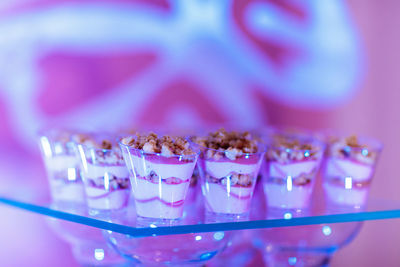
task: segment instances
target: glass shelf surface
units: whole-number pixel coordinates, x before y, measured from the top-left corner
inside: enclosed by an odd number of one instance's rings
[[[0,203],[5,205],[62,220],[76,223],[131,236],[132,237],[141,237],[182,234],[227,231],[253,229],[264,229],[297,226],[342,223],[400,218],[400,203],[393,201],[381,199],[370,198],[367,206],[363,208],[357,207],[348,207],[327,205],[321,196],[314,196],[313,203],[318,203],[318,205],[314,205],[307,211],[300,212],[285,210],[280,210],[278,214],[271,216],[271,210],[266,209],[265,204],[261,200],[263,197],[256,194],[250,215],[247,219],[223,221],[214,218],[210,219],[205,216],[204,210],[201,206],[201,200],[191,204],[187,205],[184,217],[174,225],[166,226],[155,225],[150,223],[147,226],[139,225],[136,219],[135,212],[133,205],[123,217],[117,213],[105,216],[91,215],[84,205],[58,205],[43,201],[24,200],[23,197],[8,196],[4,194],[0,198]]]

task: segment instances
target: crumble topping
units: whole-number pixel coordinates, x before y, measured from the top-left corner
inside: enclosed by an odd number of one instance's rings
[[[315,171],[312,172],[307,174],[308,173],[303,173],[298,176],[294,178],[293,178],[292,182],[294,186],[304,186],[310,184],[312,181]],[[269,178],[268,179],[268,183],[273,183],[281,185],[286,185],[287,183],[287,182],[286,178],[271,177]]]
[[[164,182],[168,184],[177,184],[182,183],[182,180],[178,178],[174,177],[162,178],[154,171],[152,170],[149,174],[143,177],[144,180],[157,184],[161,182]]]
[[[92,136],[88,134],[76,134],[72,136],[72,140],[76,143],[84,145],[90,148],[95,148],[96,157],[93,158],[92,156],[88,157],[95,161],[94,163],[99,164],[105,164],[114,165],[116,164],[120,165],[124,165],[124,161],[119,147],[116,142],[108,139],[101,139],[97,140]]]
[[[234,172],[227,176],[226,177],[218,178],[213,177],[208,174],[206,174],[206,180],[207,180],[212,183],[218,183],[216,184],[227,185],[229,182],[231,186],[235,186],[248,187],[252,185],[254,174],[239,174]]]
[[[287,163],[293,161],[312,160],[319,159],[321,152],[321,148],[311,143],[292,136],[278,135],[279,134],[272,136],[271,144],[266,154],[267,159],[272,161],[276,161],[280,163]]]
[[[329,156],[345,159],[352,159],[362,163],[371,164],[375,162],[377,156],[377,152],[369,150],[367,145],[360,143],[359,139],[356,135],[352,135],[344,138],[334,137],[328,137],[328,150],[327,152]]]
[[[190,147],[190,145],[188,141],[181,137],[175,137],[166,135],[159,137],[156,133],[151,133],[147,135],[136,133],[136,135],[126,137],[121,140],[122,143],[133,148],[142,150],[146,153],[160,153],[162,156],[169,157],[177,155],[191,155],[195,153]]]
[[[67,143],[71,141],[72,133],[64,130],[65,131],[57,131],[54,137],[54,140],[61,143]]]
[[[329,183],[333,185],[340,186],[341,188],[345,188],[346,184],[345,185],[345,180],[341,177],[331,177],[327,179],[328,183]],[[370,178],[369,180],[363,181],[352,181],[352,188],[368,188],[370,185],[372,180]]]
[[[190,187],[192,187],[196,186],[200,178],[199,177],[200,174],[199,173],[197,166],[194,169],[194,170],[190,180]]]
[[[108,186],[110,191],[124,189],[129,189],[130,187],[130,182],[128,178],[119,178],[111,174],[109,176]],[[99,177],[95,179],[88,179],[88,181],[92,187],[103,188],[105,187],[105,178],[103,177]]]
[[[232,131],[228,132],[222,128],[215,132],[211,132],[205,137],[193,137],[192,140],[197,144],[204,147],[209,148],[205,153],[205,157],[208,159],[214,158],[212,159],[218,160],[225,157],[231,160],[235,160],[236,158],[240,158],[243,154],[250,153],[258,153],[258,143],[256,139],[253,139],[250,133],[246,131],[244,132],[240,132]]]

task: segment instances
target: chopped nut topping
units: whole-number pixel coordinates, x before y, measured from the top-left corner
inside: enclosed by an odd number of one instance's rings
[[[130,182],[128,178],[119,178],[109,173],[108,190],[110,191],[128,189],[130,188]],[[99,177],[92,179],[88,179],[89,183],[91,186],[99,188],[104,189],[105,185],[105,178],[103,177]]]
[[[376,161],[377,154],[375,151],[371,151],[366,144],[362,144],[359,139],[356,135],[352,135],[344,138],[333,137],[333,136],[328,137],[328,148],[327,152],[328,156],[331,156],[341,158],[347,158],[355,160],[362,163],[368,164],[372,164]]]
[[[94,148],[110,150],[118,147],[116,143],[111,141],[107,139],[96,140],[96,138],[89,134],[76,134],[72,136],[72,140],[76,143],[85,145],[89,147],[94,147]]]
[[[287,163],[291,161],[313,160],[319,158],[321,155],[321,148],[310,143],[302,140],[293,136],[279,135],[274,135],[272,138],[271,146],[268,150],[266,155],[268,160],[277,161],[281,163]]]
[[[151,133],[147,135],[142,135],[137,132],[135,136],[129,136],[122,139],[121,142],[124,144],[134,148],[143,150],[146,153],[161,153],[162,156],[169,157],[176,155],[189,155],[194,154],[193,150],[189,146],[188,141],[181,137],[177,137],[167,136],[158,137],[155,133]]]
[[[307,173],[302,173],[297,176],[292,178],[293,179],[292,182],[294,186],[304,186],[310,184],[314,178],[315,174],[316,174],[316,170],[311,171],[313,172]],[[267,182],[268,183],[272,183],[282,185],[286,185],[287,183],[287,177],[268,177]]]
[[[119,146],[114,142],[107,139],[103,139],[97,140],[94,136],[87,134],[74,134],[73,139],[76,143],[84,145],[90,148],[100,149],[96,151],[95,164],[105,164],[109,165],[120,164],[124,164],[123,158],[121,154]]]
[[[234,160],[240,157],[244,154],[249,153],[256,153],[258,150],[258,144],[256,140],[252,138],[251,134],[248,132],[242,132],[242,133],[234,131],[228,132],[222,128],[217,131],[209,133],[207,137],[194,137],[193,141],[199,145],[214,150],[207,150],[205,153],[206,158],[213,158],[217,160],[225,156],[229,159]]]
[[[208,174],[206,174],[206,178],[208,182],[215,183],[223,185],[227,185],[229,182],[230,186],[233,186],[250,187],[255,179],[253,174],[240,174],[234,172],[229,175],[225,177],[219,178],[217,178],[213,177]]]

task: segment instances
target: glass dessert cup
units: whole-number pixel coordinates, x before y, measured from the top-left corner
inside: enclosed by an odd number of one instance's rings
[[[77,148],[80,156],[82,168],[82,175],[86,196],[87,204],[91,215],[109,215],[119,213],[124,213],[128,205],[131,190],[130,189],[129,173],[126,167],[119,148],[115,146],[115,147],[109,149],[105,149],[83,144],[77,144]],[[94,137],[99,139],[100,141],[101,137]]]
[[[310,202],[314,187],[316,176],[322,160],[324,151],[324,144],[318,140],[309,136],[279,133],[278,135],[279,141],[267,139],[268,149],[262,169],[262,174],[264,182],[264,190],[270,218],[281,218],[288,215],[290,210],[290,216],[296,216],[309,211]]]
[[[340,223],[298,226],[294,227],[281,227],[277,228],[263,229],[252,231],[253,237],[253,245],[259,248],[263,253],[265,264],[269,266],[302,266],[306,267],[325,266],[329,266],[330,258],[340,249],[351,242],[358,234],[363,224],[362,222],[350,222],[346,223]],[[322,188],[322,182],[319,178],[315,183],[315,187],[308,212],[301,212],[293,215],[293,210],[279,209],[285,220],[290,220],[295,217],[300,217],[317,216],[323,214],[333,214],[356,213],[362,211],[358,209],[350,209],[344,210],[340,209],[330,209],[329,204]],[[266,217],[271,217],[267,212]]]
[[[227,152],[204,147],[201,147],[202,152],[198,162],[198,166],[207,216],[211,220],[238,220],[247,218],[248,216],[258,173],[264,156],[264,152],[252,153],[246,153],[236,157],[226,156]]]
[[[279,267],[294,266],[310,267],[323,266],[329,266],[330,260],[334,254],[338,250],[351,242],[358,234],[362,226],[362,222],[351,222],[345,223],[287,227],[272,229],[254,230],[254,239],[255,245],[259,247],[264,253],[264,262],[269,266],[275,266]]]
[[[121,150],[127,166],[131,179],[132,190],[134,198],[138,222],[145,226],[149,224],[162,225],[169,225],[178,223],[183,214],[183,210],[190,182],[198,157],[198,152],[188,155],[176,155],[166,156],[159,153],[147,153],[140,149],[134,148],[120,142]]]
[[[103,234],[108,242],[120,255],[136,264],[146,266],[202,266],[225,248],[230,239],[230,235],[225,232],[201,233],[185,234],[162,236],[143,237],[139,238],[104,230]]]
[[[358,208],[362,209],[366,204],[367,199],[375,168],[379,155],[382,149],[382,145],[379,141],[369,138],[358,138],[354,136],[345,138],[342,137],[331,139],[328,144],[323,170],[323,187],[329,204],[333,206],[339,206],[351,208]]]
[[[61,130],[51,130],[47,131],[43,131],[40,135],[40,146],[48,178],[52,198],[54,202],[62,202],[65,204],[80,204],[85,203],[84,189],[80,172],[79,158],[74,143],[70,140],[71,133]]]

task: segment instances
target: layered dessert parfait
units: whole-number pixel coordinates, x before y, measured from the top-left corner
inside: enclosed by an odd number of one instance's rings
[[[324,180],[323,185],[328,201],[332,203],[362,207],[366,202],[376,162],[381,149],[381,144],[373,140],[361,139],[354,135],[347,137],[328,137],[328,148],[326,154],[326,159],[323,174]]]
[[[130,187],[129,174],[124,161],[119,147],[114,138],[110,137],[100,137],[93,135],[81,135],[74,136],[74,140],[77,144],[78,149],[82,165],[82,174],[84,183],[87,202],[89,209],[93,211],[105,212],[123,210],[127,207],[130,195]]]
[[[184,204],[192,175],[197,161],[198,155],[192,148],[187,140],[181,137],[159,136],[153,133],[147,134],[138,134],[126,137],[121,140],[120,144],[126,164],[131,175],[131,181],[133,194],[135,201],[137,215],[141,217],[172,220],[182,217]]]
[[[277,208],[301,210],[308,207],[313,190],[314,184],[314,180],[320,165],[324,150],[324,145],[320,142],[310,137],[292,134],[279,133],[275,133],[267,137],[268,149],[265,159],[265,163],[263,167],[264,190],[267,200],[268,207]]]
[[[40,137],[40,146],[47,173],[52,198],[54,203],[58,203],[62,202],[67,203],[84,203],[84,190],[79,167],[79,159],[76,153],[76,149],[71,139],[72,134],[68,131],[60,130],[51,130],[43,133]]]
[[[209,212],[219,214],[244,214],[248,213],[258,173],[261,165],[264,152],[259,142],[252,138],[251,134],[247,132],[227,132],[224,128],[217,131],[210,133],[205,137],[193,137],[192,141],[200,147],[201,152],[198,164],[201,179],[202,191],[204,196],[206,209]]]

